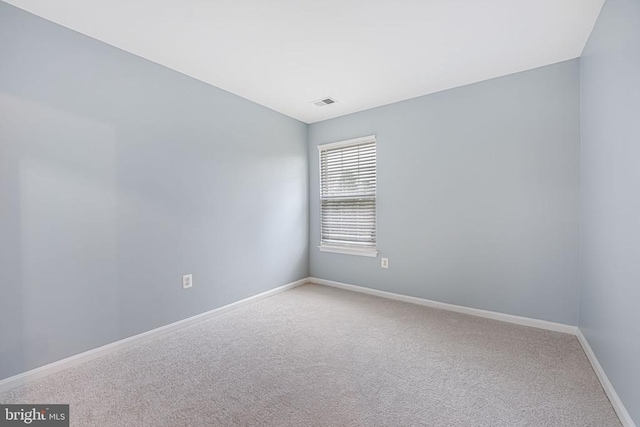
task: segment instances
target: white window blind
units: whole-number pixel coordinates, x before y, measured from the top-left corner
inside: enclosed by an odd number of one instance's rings
[[[320,249],[335,248],[335,252],[350,253],[373,256],[377,255],[376,246],[376,139],[372,136],[347,141],[319,146],[320,154],[321,224],[321,242]]]

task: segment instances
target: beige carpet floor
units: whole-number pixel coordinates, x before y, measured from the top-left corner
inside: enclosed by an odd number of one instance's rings
[[[486,426],[621,426],[576,337],[398,302],[316,285],[304,285],[198,324],[122,350],[1,394],[1,403],[70,403],[72,426]]]

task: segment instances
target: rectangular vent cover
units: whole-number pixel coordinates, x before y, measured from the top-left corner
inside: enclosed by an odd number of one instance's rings
[[[318,107],[322,107],[324,106],[333,104],[337,102],[337,101],[331,98],[327,97],[313,102],[314,105]]]

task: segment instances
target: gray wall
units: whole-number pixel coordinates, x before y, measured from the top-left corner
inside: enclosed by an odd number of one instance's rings
[[[308,201],[306,125],[248,101],[46,21],[0,2],[0,379],[150,329],[182,319],[308,276]],[[194,273],[194,288],[182,291],[181,278],[184,273]]]
[[[579,104],[579,61],[573,60],[562,63],[402,102],[314,124],[309,128],[310,184],[310,267],[312,276],[450,303],[575,325],[577,321],[578,277]],[[361,136],[376,134],[378,139],[378,244],[381,256],[389,258],[389,270],[380,269],[380,259],[319,252],[319,194],[317,145]]]
[[[636,423],[640,422],[640,320],[640,193],[640,3],[636,0],[607,0],[581,59],[581,107],[582,115],[581,154],[581,280],[579,325],[630,414]]]

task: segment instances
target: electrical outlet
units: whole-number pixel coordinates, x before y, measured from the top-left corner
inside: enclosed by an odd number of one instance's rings
[[[183,289],[191,288],[193,285],[193,275],[191,274],[186,274],[188,275],[183,275],[182,283]]]
[[[388,258],[381,258],[381,267],[385,269],[388,269]]]

